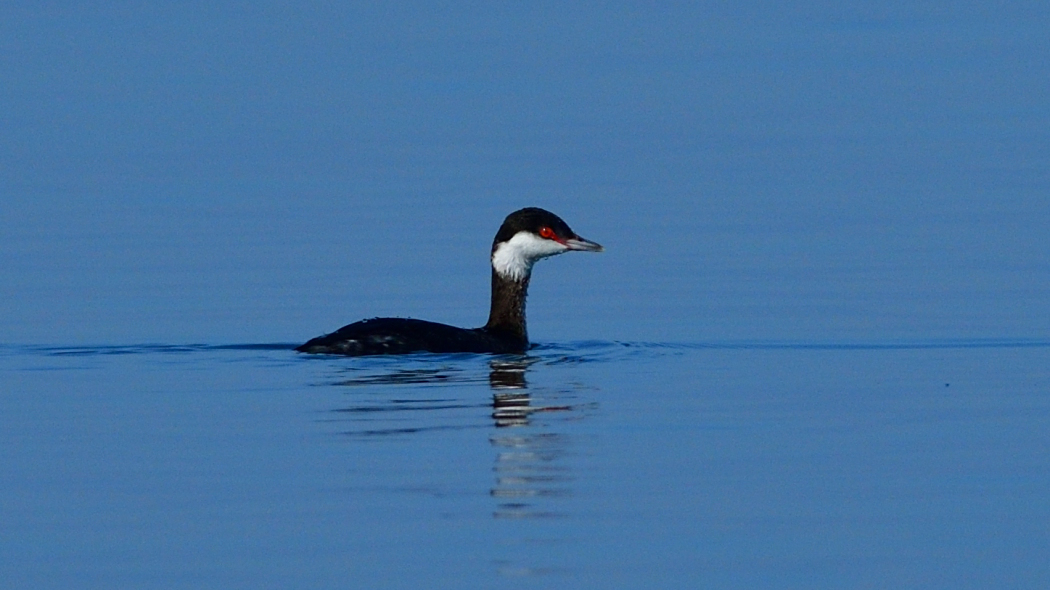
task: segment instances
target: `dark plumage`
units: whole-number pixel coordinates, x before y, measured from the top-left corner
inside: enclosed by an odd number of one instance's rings
[[[313,339],[296,349],[301,352],[338,354],[354,356],[384,354],[399,354],[422,351],[436,353],[523,353],[528,345],[527,340],[515,334],[485,328],[465,329],[445,324],[409,318],[373,318],[348,325],[330,334]]]
[[[525,303],[533,263],[543,258],[569,251],[602,251],[602,246],[579,237],[559,216],[539,208],[525,208],[510,214],[504,221],[494,239],[490,258],[492,263],[492,293],[489,319],[485,326],[472,330],[428,321],[400,318],[377,318],[356,322],[329,334],[312,339],[296,349],[301,352],[349,355],[353,356],[421,352],[446,353],[523,353],[529,346],[525,318]]]

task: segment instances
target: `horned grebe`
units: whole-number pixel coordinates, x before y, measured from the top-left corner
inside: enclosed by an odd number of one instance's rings
[[[602,252],[603,246],[578,236],[558,215],[539,208],[524,208],[508,215],[494,238],[491,254],[492,274],[491,308],[488,322],[481,328],[466,329],[428,321],[400,318],[374,318],[350,324],[332,333],[315,338],[296,348],[299,352],[351,355],[403,354],[417,352],[450,353],[523,353],[529,346],[526,328],[525,307],[527,292],[533,264],[540,259],[571,251]]]

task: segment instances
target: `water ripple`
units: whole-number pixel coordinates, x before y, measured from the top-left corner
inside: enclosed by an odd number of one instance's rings
[[[610,341],[592,340],[551,343],[536,343],[525,356],[503,355],[510,359],[551,365],[596,362],[640,354],[679,354],[690,351],[707,350],[898,350],[1050,348],[1050,338],[970,338],[966,339],[866,340],[722,340],[683,342]],[[0,356],[88,357],[93,356],[157,355],[176,355],[244,351],[293,351],[296,343],[168,344],[144,344],[84,346],[80,345],[0,345]],[[450,366],[461,366],[464,361],[499,358],[501,355],[469,354],[420,354],[347,358],[337,355],[308,355],[293,353],[298,358],[311,361],[346,363],[351,360],[354,365],[380,369],[385,365],[404,368],[406,364],[422,363],[431,367],[434,361],[441,361]],[[454,374],[430,368],[426,369],[407,369],[384,376],[360,377],[359,384],[378,384],[386,380],[398,383],[434,383],[461,379]],[[473,380],[477,377],[471,375],[466,379]],[[345,384],[354,384],[352,379]]]

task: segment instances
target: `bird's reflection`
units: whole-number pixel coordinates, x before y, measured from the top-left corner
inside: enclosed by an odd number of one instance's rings
[[[528,416],[530,408],[530,396],[527,390],[527,384],[525,376],[527,364],[524,360],[492,360],[490,364],[489,384],[493,391],[492,416],[497,427],[523,426],[528,424]]]
[[[559,512],[541,504],[540,500],[569,494],[572,477],[563,459],[568,453],[568,440],[564,435],[546,432],[536,432],[529,427],[532,413],[543,411],[568,410],[568,406],[532,406],[526,378],[528,363],[524,360],[492,360],[489,383],[493,391],[493,418],[498,431],[489,437],[490,442],[496,449],[494,470],[495,482],[490,494],[499,502],[493,514],[495,518],[528,518],[557,517]]]
[[[559,420],[538,419],[538,414],[568,413],[586,406],[538,404],[527,379],[530,366],[541,361],[536,357],[494,357],[487,361],[487,376],[483,365],[452,362],[414,364],[382,360],[342,367],[336,385],[354,390],[353,403],[335,410],[339,421],[354,425],[346,434],[356,438],[372,439],[410,436],[441,431],[488,428],[492,431],[488,439],[495,451],[493,470],[495,478],[489,493],[497,502],[492,515],[500,519],[547,518],[561,515],[552,499],[571,495],[571,484],[574,479],[569,459],[572,447],[570,435],[558,431]],[[478,423],[478,411],[485,403],[477,397],[477,387],[487,382],[491,393],[491,425]],[[574,395],[565,391],[551,392],[544,387],[539,402],[548,402],[551,396]]]

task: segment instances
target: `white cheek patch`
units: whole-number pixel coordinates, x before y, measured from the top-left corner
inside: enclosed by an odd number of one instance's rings
[[[512,280],[519,281],[530,275],[532,266],[537,260],[566,252],[568,247],[553,240],[544,239],[527,232],[519,232],[509,240],[499,245],[492,255],[492,264],[497,273]]]

